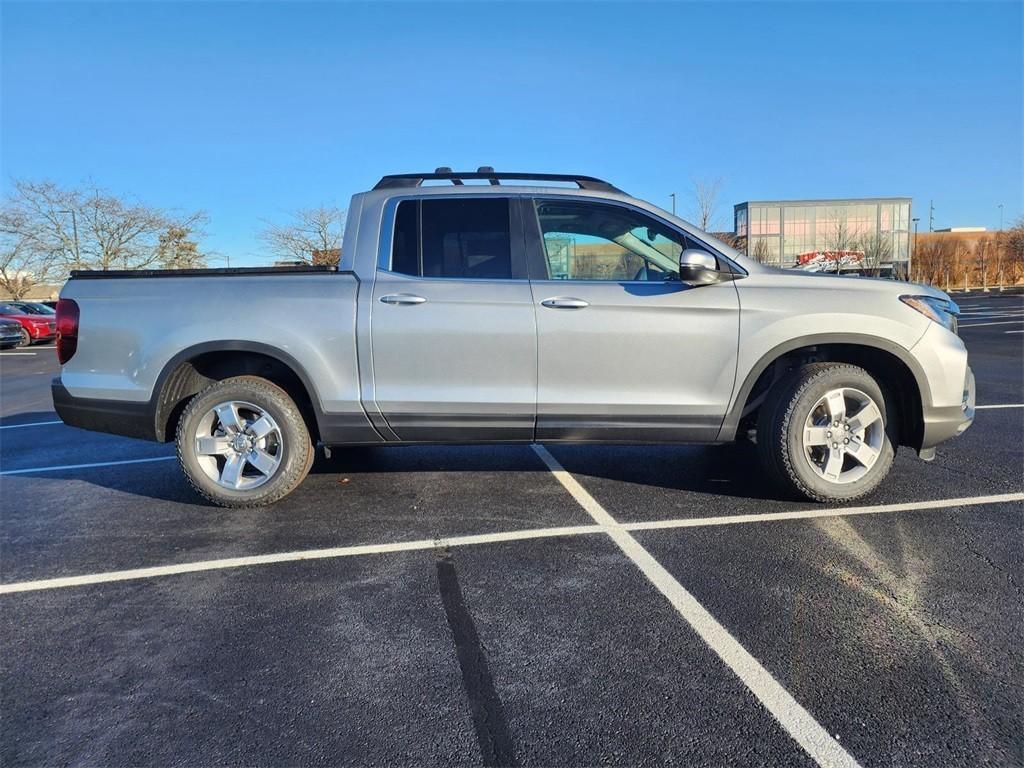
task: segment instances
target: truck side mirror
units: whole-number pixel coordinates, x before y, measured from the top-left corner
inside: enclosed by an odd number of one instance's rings
[[[705,251],[698,249],[685,249],[679,256],[679,276],[681,281],[696,285],[702,285],[718,282],[721,278],[716,257]]]

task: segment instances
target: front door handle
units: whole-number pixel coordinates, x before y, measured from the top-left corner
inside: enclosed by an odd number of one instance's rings
[[[381,296],[379,300],[383,303],[393,305],[415,305],[425,303],[427,299],[420,296],[409,294],[390,294]]]
[[[541,301],[542,305],[549,308],[566,309],[581,309],[590,306],[587,301],[575,298],[567,297],[552,297]]]

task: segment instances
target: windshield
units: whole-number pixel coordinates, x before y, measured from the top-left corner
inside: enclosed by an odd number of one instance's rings
[[[54,309],[44,304],[36,302],[23,302],[18,305],[26,307],[26,312],[33,314],[55,315],[55,311]]]

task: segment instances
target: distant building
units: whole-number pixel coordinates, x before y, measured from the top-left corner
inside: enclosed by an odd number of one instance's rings
[[[978,233],[987,231],[987,227],[977,227],[967,226],[965,227],[952,227],[936,229],[933,232],[946,233]]]
[[[747,255],[771,265],[815,271],[836,271],[878,274],[901,277],[909,274],[911,198],[864,198],[772,201],[747,201],[734,206],[735,235]]]

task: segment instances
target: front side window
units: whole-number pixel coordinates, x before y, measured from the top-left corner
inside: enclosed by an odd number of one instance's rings
[[[655,281],[678,280],[678,263],[681,252],[688,247],[686,237],[648,216],[620,206],[578,201],[539,200],[535,203],[542,236],[549,279],[627,281]]]
[[[396,212],[394,236],[392,247],[392,271],[415,276],[443,278],[512,279],[509,200],[505,198],[468,198],[464,199],[407,200],[400,203]]]

